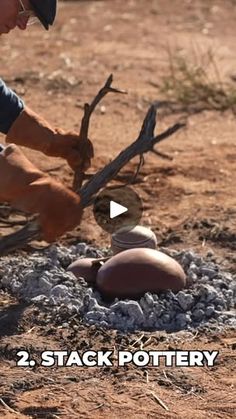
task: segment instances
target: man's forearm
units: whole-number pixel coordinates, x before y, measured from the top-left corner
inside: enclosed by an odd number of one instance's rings
[[[20,114],[24,108],[24,104],[22,100],[10,89],[5,84],[1,78],[0,81],[0,132],[7,134],[10,128]]]

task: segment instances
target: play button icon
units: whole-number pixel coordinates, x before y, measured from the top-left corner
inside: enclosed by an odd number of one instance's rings
[[[125,206],[121,205],[114,201],[110,201],[110,218],[112,219],[128,211],[128,208],[124,207]]]
[[[133,188],[121,186],[122,187],[108,187],[98,194],[95,200],[93,210],[94,216],[96,221],[100,227],[111,234],[113,234],[117,230],[123,227],[132,229],[134,227],[139,224],[142,214],[142,202],[137,193],[133,189]]]

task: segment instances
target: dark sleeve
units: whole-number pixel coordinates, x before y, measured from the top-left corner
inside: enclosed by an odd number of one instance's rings
[[[1,78],[0,80],[0,132],[7,134],[10,128],[13,123],[17,118],[23,109],[24,107],[24,102],[10,89],[5,84]]]

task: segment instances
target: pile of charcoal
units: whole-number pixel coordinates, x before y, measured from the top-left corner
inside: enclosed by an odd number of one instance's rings
[[[219,331],[227,327],[236,328],[236,275],[223,271],[216,262],[212,253],[204,258],[189,250],[179,252],[168,249],[159,249],[174,258],[181,264],[188,277],[188,287],[176,294],[170,291],[164,292],[158,295],[147,293],[139,300],[115,300],[109,303],[104,301],[98,291],[89,287],[83,279],[75,278],[73,274],[65,270],[70,263],[81,257],[106,257],[110,250],[98,250],[84,243],[79,243],[68,248],[54,245],[43,251],[37,251],[26,257],[22,255],[6,256],[0,259],[0,289],[6,290],[20,300],[36,304],[47,312],[47,319],[54,321],[61,322],[62,327],[69,327],[71,318],[77,317],[86,324],[94,324],[106,328],[113,328],[121,331],[154,330],[176,331],[185,330],[193,331],[201,327],[206,327],[210,330]]]

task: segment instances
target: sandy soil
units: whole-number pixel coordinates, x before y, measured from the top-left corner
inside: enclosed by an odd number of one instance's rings
[[[1,75],[24,99],[27,104],[45,116],[51,122],[66,129],[73,128],[78,130],[83,111],[83,102],[90,101],[110,73],[114,73],[115,85],[129,91],[127,96],[109,95],[93,116],[90,135],[95,147],[95,157],[90,173],[95,173],[137,137],[144,116],[151,102],[165,98],[161,92],[162,78],[167,73],[169,60],[167,50],[181,51],[191,57],[196,47],[203,52],[210,48],[214,51],[222,78],[234,75],[236,66],[235,35],[236,3],[232,0],[213,1],[147,0],[79,1],[61,3],[55,28],[48,33],[35,26],[23,33],[16,31],[6,37],[1,37],[0,46]],[[28,348],[37,355],[42,349],[127,348],[142,335],[122,336],[115,332],[109,333],[80,325],[78,330],[65,331],[53,325],[41,324],[35,308],[23,306],[3,292],[0,296],[0,362],[1,368],[0,417],[15,418],[120,418],[126,417],[145,418],[234,418],[236,410],[235,398],[236,334],[209,335],[202,333],[188,340],[184,339],[172,344],[176,348],[218,349],[220,353],[216,366],[212,368],[173,368],[167,371],[163,368],[93,369],[80,368],[47,370],[42,368],[28,369],[15,368],[14,363],[16,348]],[[186,128],[161,144],[157,149],[173,157],[172,161],[161,159],[151,154],[145,155],[145,163],[134,187],[143,199],[145,209],[142,222],[153,228],[157,235],[159,244],[179,249],[191,247],[203,255],[212,249],[222,265],[235,272],[236,226],[236,196],[235,192],[236,166],[235,116],[230,112],[205,111],[188,117]],[[62,243],[73,243],[79,239],[99,245],[109,245],[109,236],[96,225],[91,209],[85,211],[82,226],[62,239]],[[35,151],[25,150],[26,154],[36,165],[70,186],[73,174],[64,161],[45,157]],[[184,115],[159,113],[157,133],[179,120]],[[169,348],[170,344],[163,334],[154,333],[146,348]],[[130,180],[137,164],[136,159],[122,170],[119,179],[126,182]],[[152,391],[163,400],[169,410],[165,410],[150,393]],[[1,233],[5,234],[11,230],[1,227]],[[144,343],[149,335],[145,333],[143,339]]]

